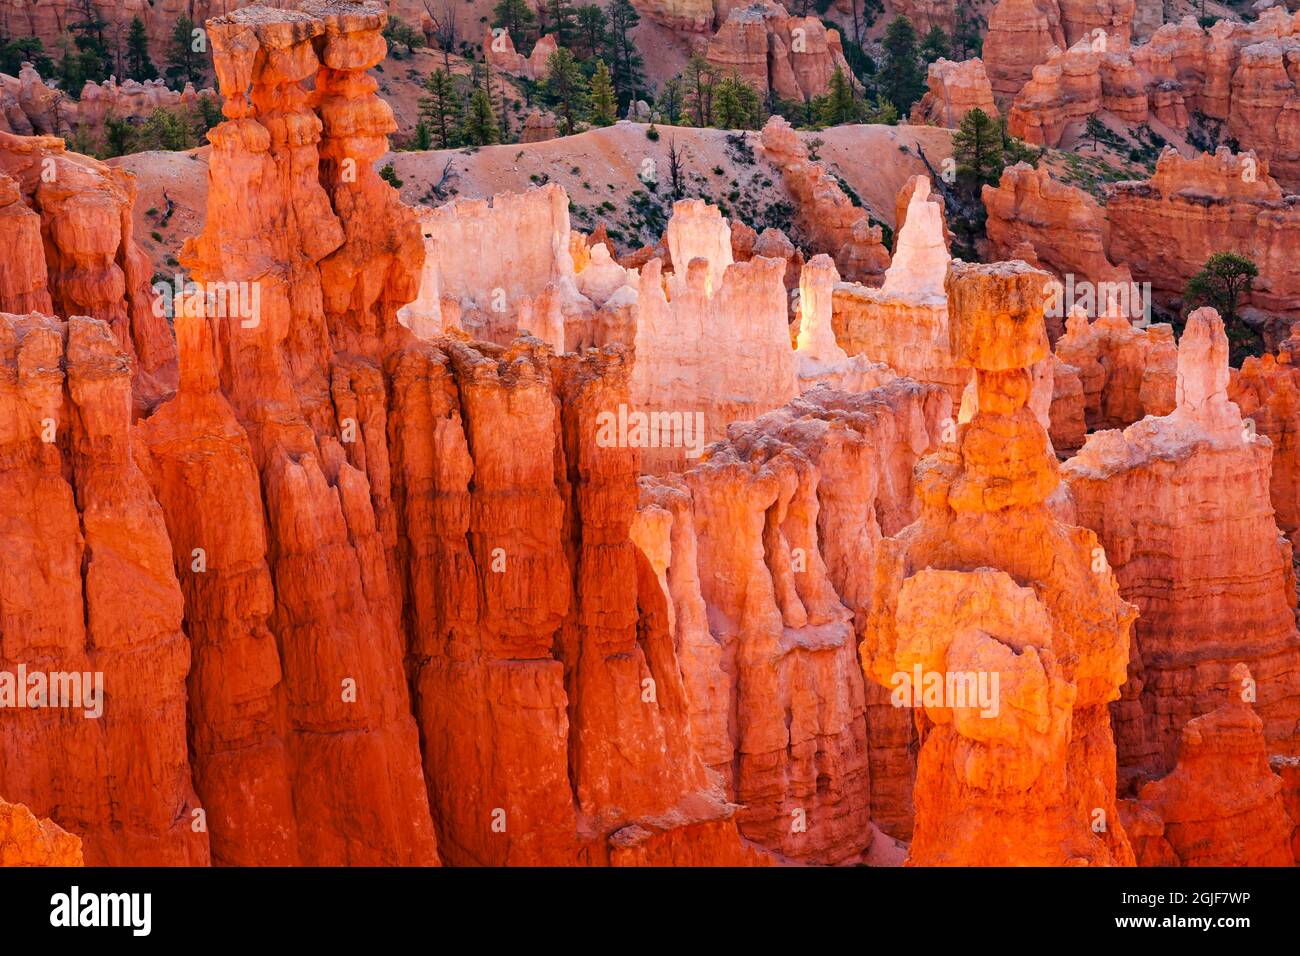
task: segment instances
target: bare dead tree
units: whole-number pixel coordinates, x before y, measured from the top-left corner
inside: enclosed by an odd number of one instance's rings
[[[684,192],[684,172],[681,152],[677,148],[675,144],[675,136],[669,141],[669,165],[670,183],[674,200],[681,198]]]
[[[450,76],[451,71],[450,56],[456,45],[458,37],[457,12],[450,2],[444,3],[441,15],[435,13],[430,0],[422,0],[433,27],[432,34],[442,51],[444,60],[444,67]]]
[[[449,179],[453,179],[458,178],[458,174],[454,172],[452,168],[454,160],[449,158],[438,181],[431,186],[431,191],[438,199],[443,200],[447,198],[445,192],[445,187]]]

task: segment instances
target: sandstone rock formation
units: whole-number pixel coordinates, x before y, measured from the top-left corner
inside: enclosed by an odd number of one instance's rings
[[[1234,372],[1229,383],[1228,396],[1239,408],[1244,419],[1255,432],[1268,438],[1272,448],[1271,499],[1278,526],[1294,544],[1296,531],[1300,529],[1300,463],[1297,442],[1300,437],[1300,370],[1293,365],[1291,352],[1283,351],[1277,356],[1247,357],[1239,372]]]
[[[891,259],[883,244],[881,227],[871,224],[866,210],[856,207],[821,164],[809,159],[808,152],[796,132],[782,117],[773,115],[762,131],[762,146],[767,157],[781,170],[785,185],[795,200],[797,224],[811,250],[830,255],[844,280],[873,284],[881,279]]]
[[[1029,79],[1035,67],[1049,60],[1053,52],[1067,49],[1085,39],[1099,50],[1119,51],[1129,46],[1135,13],[1135,0],[1000,0],[988,17],[988,33],[984,43],[984,57],[994,91],[1000,97],[1013,97]]]
[[[80,129],[94,135],[101,133],[106,119],[110,117],[122,120],[143,120],[159,109],[182,111],[196,109],[200,96],[215,97],[215,91],[208,89],[198,92],[188,82],[182,91],[171,90],[160,80],[140,82],[129,79],[119,84],[114,76],[102,83],[88,82],[81,88],[79,99],[73,99],[49,87],[30,63],[24,63],[18,77],[0,74],[0,131],[22,135],[47,134],[67,136]]]
[[[822,253],[804,266],[800,280],[799,311],[799,327],[795,356],[799,391],[804,392],[819,384],[825,383],[840,391],[853,392],[867,391],[894,379],[897,375],[882,363],[873,362],[861,353],[850,358],[836,340],[833,328],[833,296],[839,277],[831,259]]]
[[[0,486],[6,536],[5,574],[0,577],[0,630],[5,636],[0,672],[85,675],[57,706],[45,706],[24,687],[30,708],[6,709],[0,725],[0,793],[80,837],[91,865],[203,865],[209,860],[207,833],[191,830],[192,812],[201,807],[192,788],[187,750],[185,681],[191,653],[182,628],[182,595],[172,570],[173,553],[161,509],[153,498],[132,443],[131,359],[105,319],[0,315],[0,364],[4,369]]]
[[[37,819],[24,805],[7,803],[0,798],[0,867],[31,866],[83,866],[81,842],[75,835],[66,832],[48,819]]]
[[[1063,283],[1068,282],[1070,295],[1064,287],[1048,308],[1048,333],[1054,342],[1062,332],[1064,317],[1078,301],[1072,290],[1090,285],[1092,305],[1084,308],[1096,315],[1105,314],[1106,304],[1124,295],[1131,319],[1139,316],[1133,313],[1133,278],[1126,265],[1115,265],[1108,253],[1109,238],[1106,212],[1092,196],[1075,187],[1055,181],[1045,167],[1036,169],[1022,162],[1005,169],[997,187],[985,185],[981,195],[987,214],[986,230],[992,256],[997,259],[1023,258],[1023,244],[1032,247],[1034,264],[1053,273]]]
[[[915,124],[930,124],[956,129],[970,110],[978,108],[991,117],[996,118],[998,114],[991,86],[982,60],[978,59],[956,62],[941,58],[928,66],[927,91],[912,109],[911,122]]]
[[[1057,0],[1000,0],[988,16],[988,32],[983,45],[983,59],[992,88],[997,97],[1012,98],[1028,80],[1035,66],[1046,61],[1053,48],[1063,49],[1068,45],[1061,22],[1061,13]]]
[[[785,261],[760,257],[737,263],[731,260],[731,230],[716,208],[699,200],[678,200],[665,237],[676,270],[665,280],[659,259],[653,259],[640,269],[635,336],[636,360],[631,389],[633,407],[647,414],[658,413],[697,429],[690,438],[671,439],[645,456],[644,465],[649,472],[680,466],[686,458],[698,457],[705,444],[725,436],[728,425],[778,407],[797,394],[794,355],[790,339],[784,277]]]
[[[1283,780],[1270,770],[1260,718],[1255,714],[1245,689],[1251,682],[1250,670],[1242,663],[1233,666],[1225,704],[1188,722],[1181,732],[1176,768],[1166,776],[1142,787],[1140,805],[1154,813],[1163,822],[1163,837],[1182,866],[1289,866],[1294,862],[1290,840],[1295,826],[1282,798]],[[1139,865],[1155,865],[1159,863],[1138,858]]]
[[[906,223],[907,215],[913,193],[924,184],[924,188],[928,191],[930,186],[929,176],[922,174],[916,174],[908,178],[895,199],[895,251],[897,250],[898,240]],[[951,249],[953,237],[947,223],[942,196],[930,194],[928,198],[930,203],[938,207],[940,220],[942,224],[943,241],[946,248]]]
[[[1161,27],[1146,42],[1130,49],[1118,26],[1103,39],[1096,26],[1083,33],[1065,29],[1065,44],[1054,36],[1048,16],[1018,20],[1032,25],[1023,43],[1007,43],[1017,32],[999,20],[999,10],[1026,5],[1026,0],[1003,0],[991,17],[985,59],[995,94],[1016,97],[1007,119],[1011,132],[1029,142],[1057,146],[1068,128],[1103,110],[1125,123],[1141,123],[1152,117],[1180,132],[1196,131],[1215,142],[1229,139],[1252,149],[1272,164],[1274,175],[1288,187],[1300,186],[1300,95],[1287,67],[1300,45],[1300,24],[1283,7],[1273,7],[1249,24],[1222,18],[1206,30],[1190,17]]]
[[[1124,428],[1147,415],[1167,415],[1176,407],[1175,385],[1177,354],[1170,325],[1158,324],[1143,328],[1135,325],[1117,311],[1111,311],[1090,323],[1081,308],[1076,308],[1067,320],[1065,334],[1056,342],[1056,356],[1075,369],[1082,386],[1084,413],[1090,430]]]
[[[1186,159],[1173,150],[1164,151],[1149,182],[1113,185],[1106,210],[1110,228],[1109,255],[1129,265],[1137,279],[1151,282],[1157,297],[1180,298],[1187,280],[1203,267],[1210,255],[1221,250],[1238,250],[1255,261],[1260,273],[1246,304],[1293,319],[1300,318],[1300,264],[1293,252],[1300,239],[1300,207],[1287,198],[1271,175],[1269,162],[1250,153],[1234,155],[1223,147],[1215,154]]]
[[[936,446],[951,406],[941,390],[902,380],[857,396],[819,387],[756,421],[733,426],[728,441],[711,447],[697,465],[680,476],[642,480],[642,514],[658,518],[655,551],[668,566],[666,589],[691,710],[691,723],[706,763],[721,775],[734,799],[745,807],[738,815],[741,833],[785,857],[810,862],[850,862],[868,848],[873,834],[868,819],[905,836],[910,829],[911,735],[908,716],[865,692],[855,654],[855,637],[870,614],[871,569],[882,531],[893,532],[916,515],[910,472],[918,457]]]
[[[508,343],[520,328],[529,331],[561,352],[569,342],[584,334],[595,309],[576,287],[574,267],[569,249],[570,226],[567,194],[557,183],[519,193],[500,193],[487,200],[459,199],[435,208],[420,209],[425,255],[419,297],[399,314],[406,324],[424,338],[455,326],[483,340]]]
[[[836,339],[848,354],[884,363],[899,374],[944,387],[956,408],[971,374],[957,362],[952,351],[944,280],[951,257],[944,243],[942,210],[939,204],[929,201],[929,181],[923,178],[911,184],[907,215],[898,234],[896,255],[879,290],[845,282],[836,287],[833,302],[833,325]]]
[[[1032,75],[1016,95],[1007,116],[1008,132],[1031,145],[1059,146],[1071,125],[1081,128],[1088,117],[1105,110],[1124,123],[1139,124],[1147,121],[1149,105],[1142,78],[1127,50],[1099,46],[1096,39],[1086,37],[1065,51],[1054,51],[1045,62],[1033,68]]]
[[[1057,354],[1052,359],[1052,393],[1048,416],[1050,441],[1059,458],[1067,458],[1075,453],[1085,443],[1087,430],[1085,408],[1085,396],[1078,369],[1062,360]]]
[[[532,109],[525,118],[520,138],[521,143],[541,142],[559,137],[557,119],[553,113],[536,109]]]
[[[852,83],[853,74],[844,57],[838,32],[825,26],[816,16],[792,17],[782,5],[774,0],[755,0],[746,6],[734,6],[706,48],[706,59],[722,73],[735,73],[745,80],[764,97],[770,92],[781,99],[804,102],[825,93],[836,68]]]
[[[547,34],[540,37],[527,57],[517,52],[510,34],[503,28],[490,28],[484,38],[482,44],[486,61],[493,68],[503,72],[537,81],[546,79],[549,59],[559,48],[555,34]]]
[[[1078,454],[1063,466],[1081,525],[1096,530],[1124,595],[1140,607],[1123,698],[1113,707],[1120,767],[1129,775],[1161,776],[1172,768],[1183,724],[1212,710],[1222,699],[1234,663],[1246,663],[1254,676],[1256,700],[1270,752],[1294,753],[1294,725],[1300,708],[1300,644],[1294,615],[1296,603],[1290,544],[1280,534],[1273,515],[1268,478],[1272,454],[1268,441],[1244,428],[1238,407],[1228,400],[1227,339],[1214,310],[1201,309],[1190,317],[1178,347],[1177,406],[1167,417],[1148,416],[1122,432],[1110,430],[1093,433]]]
[[[1059,523],[1045,503],[1059,481],[1046,434],[1030,407],[1030,366],[1049,357],[1042,311],[1043,273],[1021,264],[955,265],[950,270],[947,286],[954,351],[976,374],[979,409],[952,443],[917,465],[921,518],[882,543],[876,567],[872,614],[860,649],[867,677],[893,690],[895,702],[913,709],[921,741],[915,789],[916,822],[908,860],[912,865],[1131,864],[1134,859],[1115,805],[1113,746],[1107,704],[1119,694],[1134,608],[1121,599],[1113,575],[1093,571],[1097,539],[1091,532]],[[1100,833],[1092,825],[1099,813],[1108,823]]]
[[[635,5],[642,15],[653,21],[683,33],[704,33],[713,29],[715,17],[715,0],[637,0]]]
[[[787,289],[793,289],[799,286],[801,271],[804,265],[804,253],[780,230],[769,226],[760,234],[737,219],[731,222],[731,240],[733,261],[744,262],[756,256],[781,259],[787,262],[784,281]],[[667,250],[664,250],[665,265],[667,263]]]
[[[175,346],[157,295],[151,287],[151,261],[134,241],[131,209],[136,193],[131,175],[67,150],[61,140],[51,137],[24,138],[0,132],[0,216],[15,229],[6,233],[6,257],[0,268],[0,310],[24,313],[33,310],[65,316],[88,316],[106,322],[130,363],[135,411],[140,412],[175,391],[177,371]]]

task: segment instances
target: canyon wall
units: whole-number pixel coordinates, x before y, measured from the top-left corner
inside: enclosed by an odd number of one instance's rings
[[[792,17],[783,6],[770,0],[757,0],[747,5],[734,7],[708,43],[705,53],[706,59],[721,72],[738,74],[765,98],[769,92],[782,99],[803,103],[825,93],[835,69],[839,69],[847,80],[855,82],[842,50],[838,31],[827,28],[817,16]]]
[[[758,420],[731,426],[728,440],[710,448],[701,463],[680,475],[642,480],[642,514],[659,520],[653,550],[668,567],[666,588],[690,703],[692,726],[705,761],[722,776],[733,799],[745,806],[738,815],[741,833],[788,858],[812,862],[849,862],[870,847],[873,821],[892,834],[907,837],[911,826],[911,717],[862,685],[854,639],[871,615],[870,576],[881,536],[905,525],[917,513],[910,474],[916,460],[936,445],[952,406],[941,389],[900,380],[866,393],[848,394],[819,387]]]
[[[1290,545],[1275,525],[1269,479],[1272,451],[1268,440],[1244,428],[1238,407],[1228,400],[1227,340],[1217,313],[1205,308],[1191,315],[1178,347],[1176,408],[1166,417],[1149,416],[1123,430],[1095,431],[1078,454],[1063,466],[1081,525],[1095,529],[1123,594],[1140,608],[1122,699],[1113,706],[1120,766],[1128,779],[1162,775],[1173,767],[1182,726],[1220,703],[1234,663],[1245,663],[1254,675],[1252,690],[1270,752],[1293,753],[1295,720],[1300,708],[1300,644],[1295,621],[1296,596]]]
[[[1154,175],[1147,182],[1114,184],[1106,208],[1110,229],[1109,254],[1116,260],[1129,264],[1135,277],[1150,282],[1158,296],[1181,297],[1185,283],[1217,251],[1235,251],[1250,257],[1260,271],[1247,301],[1264,311],[1300,319],[1300,267],[1292,250],[1300,239],[1300,209],[1284,193],[1270,173],[1270,162],[1251,153],[1237,155],[1221,147],[1215,154],[1186,159],[1169,149],[1159,157]]]

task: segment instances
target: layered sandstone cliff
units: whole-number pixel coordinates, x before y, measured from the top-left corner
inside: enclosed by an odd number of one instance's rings
[[[976,375],[977,411],[949,444],[917,466],[920,519],[882,542],[876,568],[872,614],[860,649],[868,678],[892,689],[896,704],[913,709],[921,742],[915,787],[916,823],[908,861],[915,865],[1131,863],[1133,858],[1114,799],[1115,763],[1107,705],[1120,692],[1134,608],[1121,599],[1113,574],[1093,568],[1097,541],[1092,532],[1059,523],[1045,503],[1059,481],[1046,433],[1030,407],[1031,366],[1049,357],[1040,290],[1046,274],[1015,263],[986,266],[952,265],[947,284],[954,350]]]
[[[716,208],[698,200],[676,202],[665,238],[676,270],[665,278],[660,260],[653,259],[640,269],[635,332],[636,359],[631,388],[633,406],[644,412],[679,417],[687,427],[699,423],[689,439],[673,442],[654,435],[655,451],[645,457],[646,470],[658,471],[698,457],[705,444],[723,437],[730,422],[752,418],[781,405],[798,393],[794,354],[790,337],[783,260],[757,257],[744,262],[732,262],[730,228]]]
[[[1227,339],[1214,310],[1202,309],[1190,317],[1177,351],[1177,407],[1166,417],[1149,416],[1122,431],[1097,431],[1064,467],[1080,523],[1096,531],[1124,595],[1140,607],[1123,698],[1113,707],[1120,766],[1128,776],[1160,775],[1172,769],[1182,726],[1220,703],[1234,664],[1246,663],[1254,676],[1252,690],[1270,752],[1293,753],[1295,720],[1300,709],[1300,644],[1295,621],[1296,597],[1290,545],[1277,529],[1270,497],[1269,476],[1272,453],[1268,440],[1244,428],[1238,407],[1228,400]]]
[[[149,408],[176,389],[176,348],[151,282],[151,262],[134,240],[132,214],[136,186],[130,174],[66,150],[63,141],[52,137],[20,137],[0,132],[0,214],[14,225],[13,239],[0,270],[0,310],[15,312],[38,310],[65,316],[87,316],[105,321],[128,357],[136,411]]]
[[[781,99],[802,102],[824,94],[836,69],[852,82],[853,73],[844,57],[838,32],[825,26],[821,20],[813,16],[799,17],[790,15],[784,6],[772,0],[756,0],[746,6],[734,6],[707,46],[705,58],[722,73],[735,73],[765,97],[770,93]]]
[[[642,514],[656,519],[655,547],[668,571],[665,584],[690,705],[692,726],[706,763],[720,774],[730,795],[745,807],[738,814],[741,833],[788,858],[812,862],[848,862],[870,846],[873,822],[904,837],[911,827],[912,734],[908,717],[862,683],[855,638],[870,615],[870,576],[881,535],[905,525],[917,513],[910,475],[917,458],[936,446],[951,405],[940,389],[903,380],[854,396],[819,387],[758,420],[733,426],[728,441],[711,447],[698,465],[679,476],[642,480]]]
[[[978,59],[956,62],[941,58],[928,66],[926,94],[912,107],[911,122],[957,128],[967,113],[974,109],[980,109],[988,116],[996,118],[998,114],[991,87],[982,60]]]
[[[1293,864],[1291,840],[1296,824],[1288,813],[1283,796],[1284,780],[1270,769],[1261,721],[1254,712],[1251,673],[1243,663],[1233,667],[1224,705],[1188,722],[1180,734],[1176,768],[1166,776],[1142,787],[1139,806],[1161,820],[1163,840],[1175,856],[1175,866],[1289,866]],[[1166,861],[1139,857],[1138,865],[1163,865]]]
[[[1034,67],[1030,78],[1019,90],[1007,114],[1007,131],[1029,144],[1053,147],[1060,146],[1068,128],[1082,128],[1088,117],[1105,110],[1124,123],[1139,124],[1147,122],[1149,105],[1143,80],[1126,48],[1114,49],[1095,38],[1085,37],[1068,49],[1054,51],[1045,62]]]
[[[1152,179],[1141,183],[1120,183],[1112,187],[1106,210],[1110,228],[1109,253],[1116,260],[1129,264],[1135,277],[1151,283],[1157,296],[1180,297],[1187,280],[1202,268],[1210,255],[1226,249],[1242,251],[1256,264],[1260,272],[1247,301],[1262,310],[1294,318],[1300,317],[1300,267],[1293,252],[1300,239],[1300,209],[1272,177],[1270,162],[1251,153],[1234,154],[1222,147],[1216,154],[1186,159],[1170,148],[1160,156]]]

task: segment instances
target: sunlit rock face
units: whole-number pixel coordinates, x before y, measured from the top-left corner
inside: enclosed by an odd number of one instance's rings
[[[954,263],[947,282],[953,351],[976,376],[977,410],[949,444],[917,465],[920,519],[880,543],[870,618],[859,650],[868,678],[893,690],[896,703],[913,708],[921,740],[914,796],[917,817],[908,861],[916,865],[1132,863],[1133,857],[1116,809],[1114,749],[1107,706],[1124,682],[1129,633],[1136,609],[1121,598],[1113,574],[1094,570],[1100,548],[1093,532],[1060,523],[1046,504],[1060,479],[1045,431],[1030,406],[1031,367],[1049,356],[1042,311],[1044,273],[1014,262],[985,266]],[[1100,830],[1092,825],[1100,816],[1109,824]]]
[[[910,473],[919,456],[936,447],[951,405],[941,389],[900,380],[863,394],[847,394],[821,386],[753,422],[732,425],[728,440],[711,447],[700,462],[681,475],[642,479],[641,520],[660,526],[652,552],[666,568],[661,577],[689,703],[691,726],[704,761],[724,780],[728,795],[743,807],[737,816],[742,835],[788,859],[828,863],[851,862],[871,847],[874,826],[905,837],[911,829],[911,717],[866,692],[856,654],[857,637],[871,614],[871,576],[882,534],[906,524],[917,513]]]
[[[75,867],[83,865],[81,842],[77,837],[64,831],[48,819],[39,820],[25,806],[0,800],[0,867],[33,866]]]
[[[631,388],[632,406],[641,413],[665,416],[663,429],[677,429],[666,436],[653,425],[643,464],[647,471],[679,469],[698,457],[706,444],[723,437],[730,422],[751,419],[784,403],[798,393],[794,353],[789,332],[784,260],[756,256],[745,262],[732,262],[731,229],[715,207],[698,200],[676,202],[665,238],[676,271],[664,277],[660,260],[653,259],[640,269],[635,328],[635,360]]]
[[[131,212],[136,193],[132,176],[90,158],[68,152],[62,140],[47,136],[23,137],[0,132],[0,221],[5,223],[6,254],[0,261],[0,310],[21,314],[34,311],[62,316],[89,316],[106,322],[128,358],[134,391],[133,408],[138,414],[175,391],[177,376],[176,347],[151,282],[151,261],[134,240]]]
[[[1176,408],[1166,416],[1148,416],[1122,431],[1096,431],[1064,470],[1081,524],[1096,530],[1123,594],[1140,608],[1123,696],[1113,707],[1120,767],[1129,779],[1162,775],[1173,767],[1183,726],[1221,703],[1235,664],[1246,664],[1253,675],[1255,704],[1270,753],[1295,753],[1294,726],[1300,706],[1300,643],[1295,624],[1295,587],[1290,544],[1278,529],[1270,498],[1271,446],[1268,439],[1245,427],[1238,407],[1228,399],[1227,340],[1217,313],[1203,308],[1190,317],[1178,349]]]
[[[847,353],[887,365],[901,375],[944,387],[958,408],[971,371],[957,362],[950,344],[947,296],[943,284],[951,257],[946,246],[942,207],[930,199],[928,180],[912,183],[907,213],[897,239],[894,258],[877,289],[854,283],[842,283],[835,287],[832,316],[836,339]]]
[[[478,339],[506,344],[522,329],[563,352],[568,338],[577,339],[587,334],[595,309],[593,303],[578,291],[570,244],[569,200],[562,187],[552,184],[522,193],[500,193],[487,200],[457,200],[433,209],[420,209],[425,255],[418,298],[398,311],[399,319],[421,337],[431,337],[450,328],[459,328]]]

